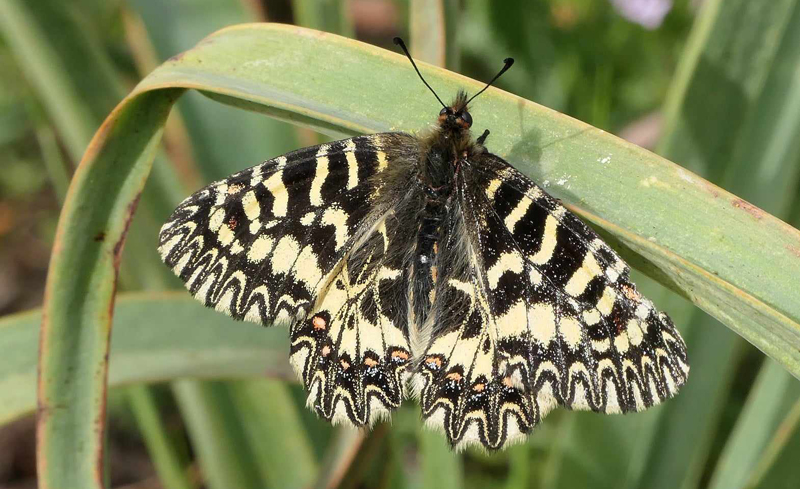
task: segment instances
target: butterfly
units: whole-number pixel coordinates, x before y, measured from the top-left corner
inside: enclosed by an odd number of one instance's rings
[[[688,376],[686,345],[668,316],[655,308],[630,282],[628,265],[583,222],[519,171],[487,149],[488,130],[473,140],[468,104],[512,65],[510,57],[495,78],[470,99],[460,90],[451,105],[445,105],[419,72],[403,41],[395,39],[442,107],[436,127],[423,135],[392,132],[361,136],[297,150],[215,182],[182,201],[161,230],[158,247],[162,258],[198,300],[235,318],[268,325],[288,323],[291,340],[291,362],[308,393],[308,406],[326,420],[361,427],[389,417],[407,396],[417,396],[426,425],[442,430],[453,448],[476,444],[494,451],[521,440],[555,407],[610,413],[638,412],[675,395]]]

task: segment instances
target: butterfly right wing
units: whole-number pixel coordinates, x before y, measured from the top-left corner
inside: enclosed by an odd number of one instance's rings
[[[565,208],[501,159],[488,153],[464,170],[459,193],[461,223],[455,222],[454,233],[468,236],[455,255],[441,256],[442,262],[453,262],[461,254],[470,258],[441,280],[437,292],[439,325],[420,369],[423,414],[430,424],[442,428],[453,445],[476,443],[495,450],[522,438],[555,406],[612,413],[640,411],[676,394],[688,375],[685,345],[669,318],[638,293],[628,278],[629,268],[596,234]]]

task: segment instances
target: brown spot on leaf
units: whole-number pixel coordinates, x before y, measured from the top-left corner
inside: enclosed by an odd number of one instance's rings
[[[100,231],[93,238],[95,242],[100,242],[104,241],[106,235],[104,231]]]
[[[731,203],[735,207],[741,209],[748,213],[757,220],[760,220],[763,216],[764,212],[752,204],[748,202],[741,199],[736,199]]]
[[[133,217],[141,196],[141,192],[139,192],[132,201],[128,203],[124,226],[121,235],[114,245],[113,252],[113,257],[115,273],[118,273],[120,264],[122,251],[128,230],[129,230]]]

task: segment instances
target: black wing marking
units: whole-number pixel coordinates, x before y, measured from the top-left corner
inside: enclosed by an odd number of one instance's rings
[[[462,223],[451,231],[469,236],[460,252],[471,256],[467,264],[438,284],[437,296],[443,301],[435,307],[440,324],[421,366],[419,382],[424,415],[430,424],[443,428],[452,444],[478,443],[493,450],[520,439],[555,406],[611,413],[640,411],[676,394],[688,374],[685,345],[670,319],[637,292],[628,277],[629,267],[582,222],[518,171],[496,156],[484,154],[463,168],[458,190]],[[460,314],[448,314],[459,302],[469,304]]]
[[[391,246],[385,225],[399,197],[386,192],[386,180],[412,170],[403,154],[418,155],[419,147],[414,137],[399,133],[387,133],[353,138],[303,149],[274,159],[208,186],[183,201],[161,230],[159,250],[165,263],[182,279],[192,294],[206,305],[240,319],[263,323],[290,322],[292,346],[292,363],[310,393],[308,402],[325,418],[364,426],[398,406],[403,396],[403,373],[409,360],[406,319],[403,294],[395,292],[404,279],[395,272],[400,266],[385,253]],[[390,295],[382,304],[373,300],[379,294]]]

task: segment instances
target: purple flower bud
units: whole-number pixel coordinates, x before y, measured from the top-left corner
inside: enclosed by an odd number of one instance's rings
[[[631,21],[639,24],[645,28],[650,30],[658,28],[666,15],[672,9],[672,0],[609,0],[617,12],[623,17]]]

